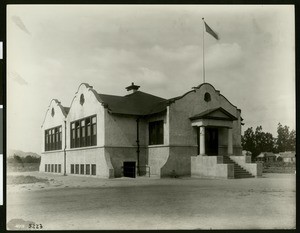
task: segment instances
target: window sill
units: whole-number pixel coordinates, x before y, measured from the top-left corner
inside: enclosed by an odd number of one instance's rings
[[[57,150],[46,151],[42,152],[42,154],[55,153],[59,152],[63,152],[63,150],[61,149]]]

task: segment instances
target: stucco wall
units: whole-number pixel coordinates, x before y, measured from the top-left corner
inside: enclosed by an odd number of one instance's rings
[[[66,165],[67,163],[66,171],[67,169],[67,174],[71,174],[71,164],[96,164],[96,175],[97,177],[106,178],[112,178],[114,174],[112,165],[109,157],[105,156],[104,149],[103,147],[99,148],[93,148],[85,149],[79,148],[81,149],[75,149],[67,150]]]
[[[114,177],[121,177],[123,176],[122,169],[123,163],[127,161],[136,162],[136,166],[137,164],[137,151],[136,153],[137,148],[135,147],[106,147],[105,150],[105,154],[109,157],[110,157],[112,165],[114,169]],[[140,148],[140,153],[139,158],[140,166],[145,166],[147,163],[147,153],[145,148]],[[143,173],[140,175],[145,175],[144,171]],[[141,171],[143,171],[144,170],[142,168]]]
[[[70,129],[70,123],[76,120],[77,120],[94,115],[97,115],[97,146],[104,146],[104,112],[106,111],[94,94],[93,89],[82,83],[79,87],[71,104],[70,110],[66,119],[67,121],[67,148],[70,149],[70,138],[71,134]],[[80,101],[80,97],[82,93],[84,96],[84,102],[81,106]]]
[[[60,150],[61,151],[49,152],[43,153],[41,156],[41,160],[39,170],[41,172],[45,172],[45,164],[61,164],[61,173],[64,173],[64,152]]]
[[[196,145],[195,147],[189,147],[171,146],[169,149],[169,155],[167,160],[163,167],[161,169],[161,177],[168,177],[173,175],[182,176],[190,176],[191,174],[191,156],[192,154],[196,154],[197,149]]]
[[[136,116],[132,116],[120,115],[110,114],[105,110],[105,146],[136,146],[137,134],[137,127]],[[139,124],[139,142],[141,146],[146,145],[146,122],[142,119],[140,119]]]
[[[233,121],[233,146],[241,146],[241,140],[240,113],[235,106],[234,106],[214,89],[215,88],[208,84],[204,84],[198,89],[187,94],[182,98],[177,100],[169,106],[170,108],[170,145],[193,145],[197,144],[197,139],[189,118],[195,115],[205,111],[211,109],[222,107],[223,108],[238,119],[237,121]],[[204,101],[204,95],[207,91],[211,96],[211,101],[208,102]],[[227,145],[227,142],[222,141],[220,145]],[[226,132],[221,132],[221,135],[226,134]]]
[[[62,126],[62,149],[64,148],[65,144],[65,139],[64,141],[65,135],[65,126],[64,119],[65,121],[65,116],[63,112],[61,104],[56,100],[52,100],[49,105],[45,116],[44,121],[41,127],[42,146],[41,149],[42,152],[45,152],[45,130],[55,127],[60,126]],[[54,114],[52,117],[52,108],[54,110]]]
[[[156,176],[161,176],[161,170],[167,161],[169,156],[169,146],[149,146],[148,151],[148,163],[150,167],[151,171],[151,175]]]

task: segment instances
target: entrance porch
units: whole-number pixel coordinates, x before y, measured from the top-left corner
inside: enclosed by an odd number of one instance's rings
[[[251,156],[244,156],[240,153],[234,153],[233,138],[233,122],[237,120],[237,118],[222,108],[218,108],[216,109],[212,109],[196,115],[190,118],[191,122],[191,126],[196,128],[197,134],[197,139],[198,151],[197,155],[191,157],[191,176],[209,177],[232,178],[247,178],[261,176],[262,168],[257,164],[251,164]]]

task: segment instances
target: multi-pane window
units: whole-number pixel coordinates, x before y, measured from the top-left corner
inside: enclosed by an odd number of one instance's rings
[[[61,173],[61,164],[59,164],[58,167],[58,173]]]
[[[57,168],[58,168],[56,163],[55,166],[55,173],[57,173]]]
[[[97,145],[97,125],[96,116],[91,116],[86,118],[75,121],[71,123],[71,148],[76,148],[81,147],[92,146]]]
[[[54,164],[51,164],[51,172],[54,172]]]
[[[149,145],[153,145],[162,144],[164,143],[163,126],[163,120],[159,121],[151,122],[149,122]]]
[[[45,130],[45,151],[58,150],[62,149],[62,127],[60,126],[57,127]]]

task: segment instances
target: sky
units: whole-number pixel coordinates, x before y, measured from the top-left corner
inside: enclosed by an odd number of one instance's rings
[[[127,95],[125,88],[133,82],[141,86],[140,90],[166,99],[181,95],[203,82],[203,16],[205,21],[219,36],[219,40],[204,32],[205,72],[206,82],[210,83],[233,104],[242,110],[242,115],[245,124],[241,133],[249,127],[262,126],[265,132],[270,132],[276,137],[277,124],[289,125],[290,129],[295,129],[295,38],[294,9],[292,5],[181,5],[23,5],[7,5],[7,12],[7,138],[8,148],[41,153],[41,126],[48,106],[52,98],[60,100],[63,106],[69,106],[80,83],[89,83],[98,93],[118,95]]]

